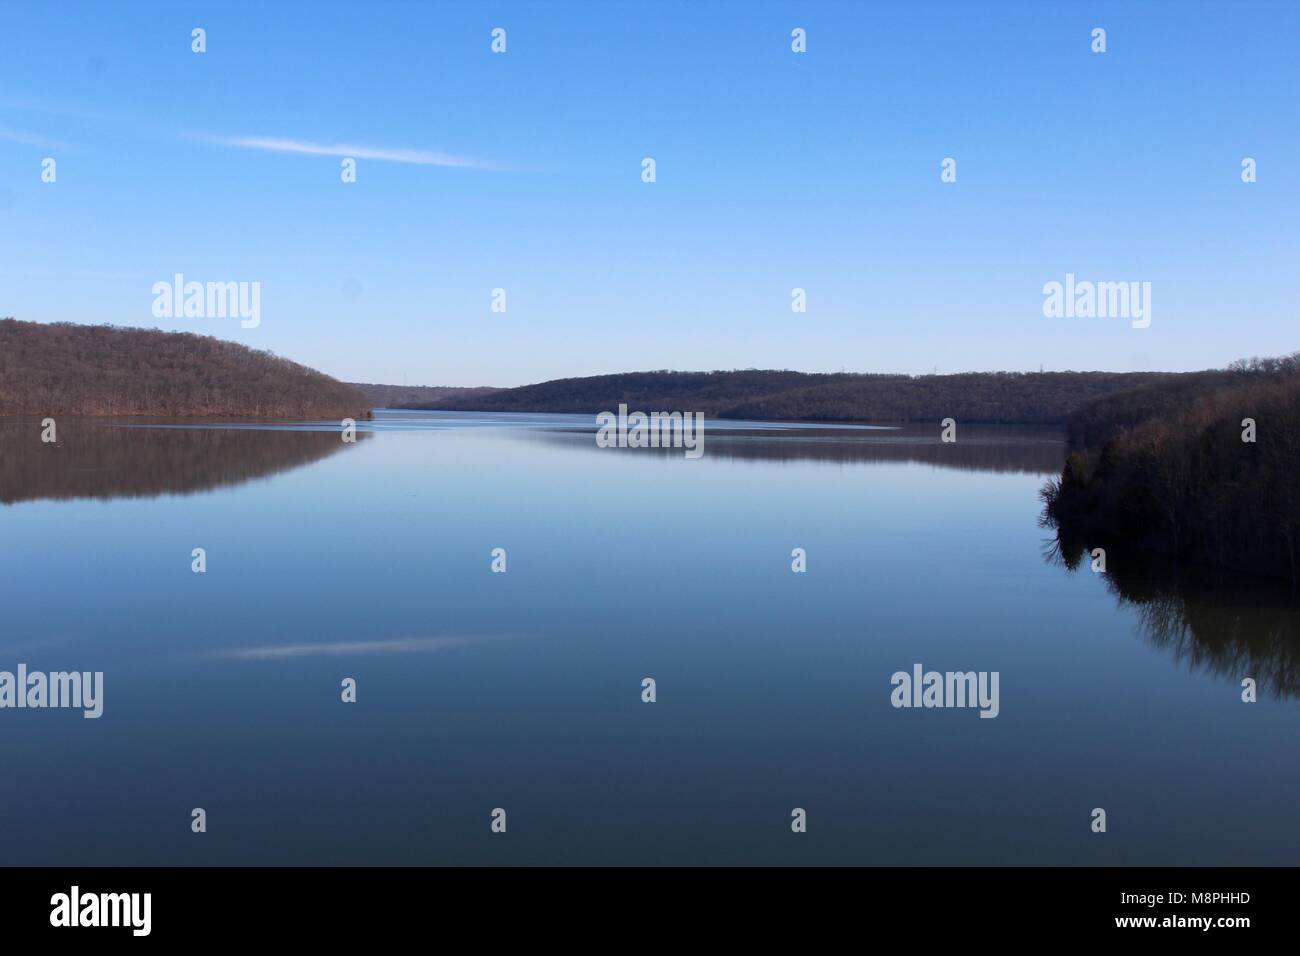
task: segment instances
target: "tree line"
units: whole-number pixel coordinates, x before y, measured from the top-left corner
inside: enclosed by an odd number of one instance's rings
[[[881,423],[919,421],[937,423],[947,416],[963,422],[1063,425],[1071,412],[1097,397],[1178,377],[1175,373],[1048,372],[1044,373],[1001,372],[911,376],[899,374],[807,373],[779,370],[684,372],[663,370],[555,380],[492,392],[413,403],[411,407],[510,412],[560,412],[593,414],[627,404],[631,410],[700,411],[713,418]]]

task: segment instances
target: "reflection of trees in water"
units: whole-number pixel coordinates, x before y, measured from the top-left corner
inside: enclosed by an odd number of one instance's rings
[[[249,481],[320,460],[346,447],[338,431],[238,428],[137,428],[105,423],[60,420],[57,426],[58,443],[42,444],[39,423],[0,423],[0,504],[46,499],[141,497],[194,493]],[[358,441],[370,437],[368,433],[357,432]]]
[[[1087,544],[1069,529],[1055,526],[1045,518],[1045,527],[1055,527],[1056,535],[1045,550],[1045,558],[1070,570],[1090,568],[1092,547],[1106,547],[1106,584],[1121,606],[1130,605],[1135,609],[1143,636],[1154,646],[1171,653],[1175,660],[1239,684],[1244,677],[1254,677],[1261,692],[1279,699],[1300,696],[1300,606],[1291,590],[1271,582],[1202,568],[1190,568],[1109,545]]]
[[[726,424],[710,422],[706,428],[703,459],[774,461],[817,461],[831,463],[913,462],[958,470],[1053,475],[1059,474],[1065,455],[1064,435],[1057,429],[1037,427],[958,424],[957,442],[941,443],[939,426],[908,425],[888,430],[859,430],[806,427],[795,428],[727,429]],[[603,449],[594,445],[594,427],[589,430],[553,430],[532,432],[528,436],[547,441],[563,441],[575,448],[587,448],[605,453],[683,455],[681,448]]]

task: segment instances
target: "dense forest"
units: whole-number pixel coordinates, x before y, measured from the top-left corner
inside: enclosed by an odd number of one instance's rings
[[[274,355],[234,343],[188,333],[94,325],[23,322],[0,318],[0,416],[34,415],[198,417],[264,419],[336,419],[369,417],[370,401],[361,392],[322,373]]]
[[[1056,527],[1060,542],[1086,542],[1087,548],[1114,546],[1173,557],[1177,560],[1282,579],[1295,588],[1300,581],[1300,355],[1287,358],[1243,361],[1219,373],[1200,373],[1106,397],[1075,412],[1067,423],[1073,446],[1061,477],[1044,488],[1045,519]]]
[[[478,395],[446,398],[412,406],[482,411],[598,413],[625,403],[633,410],[672,410],[700,412],[715,418],[844,422],[934,422],[950,416],[961,422],[1062,424],[1073,410],[1100,396],[1176,378],[1177,374],[1082,372],[1019,373],[1005,372],[913,376],[894,374],[820,374],[767,370],[699,372],[652,371],[556,380]]]

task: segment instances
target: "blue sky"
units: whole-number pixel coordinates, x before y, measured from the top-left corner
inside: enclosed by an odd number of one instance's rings
[[[272,350],[345,379],[416,384],[512,384],[633,369],[778,368],[925,373],[981,369],[1193,369],[1300,349],[1300,188],[1300,4],[1288,2],[764,3],[23,3],[0,0],[0,316],[193,330]],[[1096,281],[1150,281],[1152,327],[1134,330],[1125,319],[1044,318],[1042,285],[1071,273]],[[155,319],[151,286],[179,272],[191,280],[261,282],[261,325],[216,318]],[[341,183],[338,144],[360,153],[357,183]],[[790,51],[792,28],[807,29],[807,54]],[[490,311],[491,289],[507,289],[507,313]],[[1090,51],[1092,28],[1107,29],[1107,53]],[[944,157],[957,159],[957,183],[939,181]],[[207,30],[207,53],[191,52],[191,28]],[[807,289],[807,313],[790,311],[793,287]],[[492,28],[506,29],[507,53],[490,52]],[[1242,158],[1257,160],[1258,182],[1241,182]],[[57,159],[57,182],[40,182],[43,158]],[[657,183],[641,182],[641,160],[656,159]]]

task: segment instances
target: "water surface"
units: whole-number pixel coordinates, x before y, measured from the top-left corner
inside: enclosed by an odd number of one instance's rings
[[[1300,847],[1293,797],[1300,790],[1295,611],[1267,593],[1188,595],[1179,586],[1068,569],[1052,556],[1036,493],[1064,457],[1061,436],[1049,430],[960,426],[956,445],[940,444],[937,426],[891,430],[710,422],[702,459],[671,450],[597,449],[590,417],[383,411],[348,445],[331,423],[239,427],[180,423],[61,423],[59,445],[41,445],[36,424],[0,424],[0,578],[5,584],[0,669],[104,671],[104,717],[85,721],[77,711],[0,710],[0,862],[8,864],[628,863],[1053,864],[1295,863]],[[893,709],[890,674],[913,667],[1000,672],[1000,716],[955,709]],[[1240,702],[1243,676],[1260,679],[1259,703]],[[1091,808],[1107,809],[1108,833],[1089,832]],[[208,833],[190,833],[191,808],[207,810]],[[789,832],[793,807],[807,809],[808,833]],[[490,833],[490,811],[506,808],[508,833]],[[357,679],[358,703],[340,702],[342,678]],[[507,549],[508,573],[491,573],[491,549]],[[791,549],[806,549],[808,573],[791,573]],[[640,702],[645,676],[657,680],[657,703]],[[207,573],[191,573],[193,548],[207,550]]]

